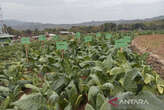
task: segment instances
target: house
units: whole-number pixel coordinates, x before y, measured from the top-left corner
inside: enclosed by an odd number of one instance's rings
[[[75,35],[75,33],[74,32],[64,31],[60,31],[59,34],[66,35]]]
[[[13,39],[15,36],[4,33],[5,34],[0,34],[0,42],[5,42],[10,40],[14,40]]]

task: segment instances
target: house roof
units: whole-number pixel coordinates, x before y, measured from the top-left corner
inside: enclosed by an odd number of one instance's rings
[[[13,35],[5,34],[0,34],[0,39],[3,38],[13,38],[14,36]]]

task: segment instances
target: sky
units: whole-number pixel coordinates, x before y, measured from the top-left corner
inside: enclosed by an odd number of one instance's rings
[[[113,20],[128,19],[126,20],[133,19],[138,19],[149,18],[157,16],[164,15],[164,0],[0,0],[0,4],[3,10],[3,15],[4,19],[12,19],[24,21],[37,22],[46,23],[63,24],[82,23],[80,22],[94,21]]]

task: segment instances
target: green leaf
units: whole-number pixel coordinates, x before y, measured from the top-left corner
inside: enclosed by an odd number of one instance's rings
[[[103,63],[105,70],[106,68],[108,72],[112,67],[113,65],[113,60],[111,55],[112,54],[108,55],[106,61],[105,59]]]
[[[29,88],[36,91],[40,91],[41,90],[37,87],[31,84],[25,84],[25,87],[28,88]]]
[[[101,106],[100,110],[112,110],[110,105],[106,100],[102,106]]]
[[[127,62],[123,64],[120,66],[124,69],[125,73],[126,73],[132,70],[132,68],[130,64],[128,63],[130,62]]]
[[[126,92],[122,92],[118,93],[116,97],[118,97],[119,100],[129,98],[135,94],[132,92],[128,92],[130,91]]]
[[[124,86],[124,78],[121,78],[119,81],[122,86]]]
[[[96,66],[92,68],[93,70],[102,72],[103,71],[101,67],[100,66]]]
[[[164,92],[164,88],[159,85],[157,85],[157,88],[160,94],[163,94]]]
[[[2,107],[3,109],[2,110],[4,110],[4,108],[7,108],[9,105],[10,104],[11,98],[8,96],[1,103],[1,104],[0,104],[1,106],[0,106],[0,109]],[[5,110],[6,110],[6,109]]]
[[[108,82],[108,83],[103,84],[102,88],[103,86],[103,89],[114,89],[114,88],[113,84],[112,84]]]
[[[91,79],[88,83],[89,86],[96,85],[101,85],[100,81],[98,76],[94,74],[92,74],[90,75]]]
[[[1,96],[0,97],[0,102],[4,100],[5,98]]]
[[[119,67],[115,67],[111,69],[110,74],[111,75],[117,75],[124,72],[125,71],[121,68]]]
[[[70,102],[64,109],[65,110],[72,110],[72,106]]]
[[[23,95],[19,100],[13,103],[13,105],[14,105],[20,109],[23,110],[37,110],[41,109],[43,102],[44,104],[46,100],[44,99],[40,93],[36,93],[28,95]]]
[[[0,92],[5,92],[3,93],[8,92],[10,91],[10,89],[6,87],[0,86]]]
[[[92,65],[96,62],[93,61],[85,61],[79,64],[82,68],[83,67]]]
[[[76,108],[78,105],[79,107],[79,105],[83,98],[83,95],[79,95],[77,98],[77,99],[75,103]]]
[[[96,100],[96,97],[99,92],[99,88],[97,86],[94,86],[90,87],[88,94],[88,101],[89,101],[93,104],[95,104]]]
[[[148,91],[144,91],[142,92],[138,95],[136,99],[142,99],[148,102],[148,104],[140,104],[137,106],[139,109],[150,110],[162,110],[164,107],[164,101],[159,98],[154,94]]]
[[[51,102],[49,103],[54,104],[58,102],[59,98],[58,94],[56,92],[52,92],[54,93],[49,97],[48,102]]]
[[[102,105],[106,100],[104,96],[105,95],[103,95],[99,93],[97,96],[96,103],[96,109],[99,110]]]
[[[138,70],[137,72],[134,68],[131,72],[130,70],[128,73],[127,72],[124,78],[124,84],[123,84],[125,89],[129,91],[136,91],[137,89],[137,84],[135,80],[134,80],[138,74]]]
[[[89,104],[88,103],[85,107],[85,110],[96,110]]]
[[[52,86],[53,90],[55,90],[55,91],[59,89],[59,88],[64,86],[65,84],[65,79],[63,78],[59,78],[61,79],[57,79],[56,82],[55,80]]]
[[[22,87],[23,86],[26,84],[28,84],[33,83],[31,81],[27,80],[19,80],[18,79],[17,84]]]
[[[150,75],[151,74],[146,73],[144,77],[144,83],[147,84],[154,80],[155,80],[154,76]]]
[[[72,80],[66,88],[66,91],[70,102],[71,102],[72,105],[75,104],[76,100],[77,100],[78,94],[77,89],[73,81]]]
[[[162,94],[164,93],[164,80],[162,80],[159,76],[156,78],[157,88],[159,93]]]

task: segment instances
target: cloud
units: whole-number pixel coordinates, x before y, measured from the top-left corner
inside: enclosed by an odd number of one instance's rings
[[[1,5],[2,3],[3,11],[4,15],[6,19],[14,19],[28,21],[41,22],[48,23],[46,22],[59,24],[62,23],[74,23],[93,20],[105,20],[126,19],[132,19],[149,17],[161,15],[164,13],[164,1],[162,0],[0,0]]]

